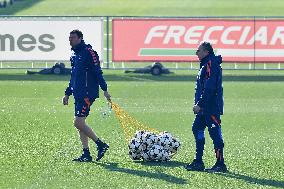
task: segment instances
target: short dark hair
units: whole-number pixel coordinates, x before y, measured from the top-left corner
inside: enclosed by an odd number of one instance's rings
[[[72,34],[76,34],[79,38],[83,38],[83,34],[80,30],[76,29],[74,30],[73,30],[69,33]]]
[[[203,48],[209,52],[209,54],[213,53],[214,52],[213,49],[212,45],[208,42],[205,41],[200,44]]]

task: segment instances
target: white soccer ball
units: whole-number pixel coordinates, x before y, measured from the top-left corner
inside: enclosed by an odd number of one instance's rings
[[[151,158],[148,150],[143,150],[145,151],[141,152],[142,159],[145,161],[151,161],[152,159]]]
[[[136,153],[141,153],[139,152],[143,151],[143,143],[137,139],[136,138],[132,138],[134,139],[131,139],[129,145],[128,144],[129,150],[130,151]]]
[[[172,144],[170,148],[169,147],[169,151],[171,154],[175,154],[180,148],[181,144],[179,140],[175,138],[172,138]]]
[[[136,134],[135,132],[134,138],[138,139],[138,140],[142,141],[142,135],[147,131],[142,130],[138,130],[140,131],[136,131]]]
[[[140,153],[129,151],[129,157],[133,160],[140,160],[142,158],[141,153]]]
[[[159,135],[160,136],[167,136],[171,138],[173,138],[172,134],[166,131],[162,131],[164,132],[160,132]]]
[[[161,135],[159,135],[158,140],[158,144],[164,148],[164,149],[169,150],[171,148],[172,142],[173,137],[172,136],[170,133],[164,133]]]
[[[143,133],[141,138],[143,142],[151,135],[154,133],[152,133],[147,131]]]
[[[150,149],[153,145],[157,144],[157,141],[158,137],[157,136],[153,134],[154,135],[147,136],[149,137],[145,139],[144,143],[145,143],[147,148]]]
[[[153,145],[149,151],[150,158],[153,160],[161,160],[162,156],[162,150],[163,150],[161,146],[156,144],[154,145]]]
[[[146,132],[142,135],[142,139],[144,146],[144,148],[149,150],[154,144],[157,144],[157,135],[153,134],[155,133]]]
[[[161,153],[162,154],[161,157],[161,161],[169,161],[171,159],[170,154],[167,150],[163,149]]]

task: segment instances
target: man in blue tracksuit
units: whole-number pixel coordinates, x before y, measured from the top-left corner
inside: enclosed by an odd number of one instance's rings
[[[223,98],[222,75],[222,67],[221,69],[222,57],[220,56],[215,56],[211,44],[207,42],[200,43],[200,45],[196,53],[200,61],[200,69],[197,78],[195,90],[195,98],[194,102],[193,111],[196,115],[195,119],[192,126],[193,136],[194,134],[196,145],[196,154],[195,158],[192,163],[187,165],[185,168],[190,171],[202,171],[204,170],[212,172],[226,172],[227,170],[226,166],[224,162],[223,152],[224,144],[222,136],[221,127],[221,122],[220,115],[223,115]],[[207,125],[209,133],[213,141],[216,157],[216,162],[214,166],[209,169],[205,169],[204,164],[202,159],[205,142],[205,137],[204,133]]]
[[[83,148],[83,154],[79,157],[72,161],[87,162],[92,161],[92,157],[89,150],[88,138],[92,139],[97,145],[98,154],[96,160],[100,160],[108,149],[110,147],[105,143],[100,140],[90,127],[86,124],[85,119],[89,115],[90,107],[95,100],[95,99],[99,97],[99,87],[104,91],[104,95],[107,99],[107,100],[111,101],[110,96],[107,90],[107,85],[103,77],[98,54],[94,51],[90,45],[85,44],[82,32],[78,30],[74,30],[70,32],[69,40],[72,50],[72,55],[70,59],[72,68],[70,81],[69,85],[65,91],[65,95],[62,100],[64,105],[68,105],[69,96],[73,94],[75,102],[75,112],[74,125],[78,130],[82,144]]]

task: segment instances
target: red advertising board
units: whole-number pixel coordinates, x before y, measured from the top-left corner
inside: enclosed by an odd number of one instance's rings
[[[223,61],[228,62],[284,62],[284,20],[240,20],[218,19],[113,19],[113,61],[148,61],[181,62],[198,61],[195,52],[200,42],[207,41],[211,43],[216,53],[222,55]]]

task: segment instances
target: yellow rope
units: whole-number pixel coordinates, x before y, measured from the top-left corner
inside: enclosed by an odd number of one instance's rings
[[[124,132],[126,140],[129,141],[134,135],[136,131],[141,130],[149,131],[158,134],[160,132],[155,129],[151,128],[143,124],[130,115],[123,109],[116,104],[112,102],[111,103],[111,107],[112,109],[115,113],[116,117],[118,120]]]

